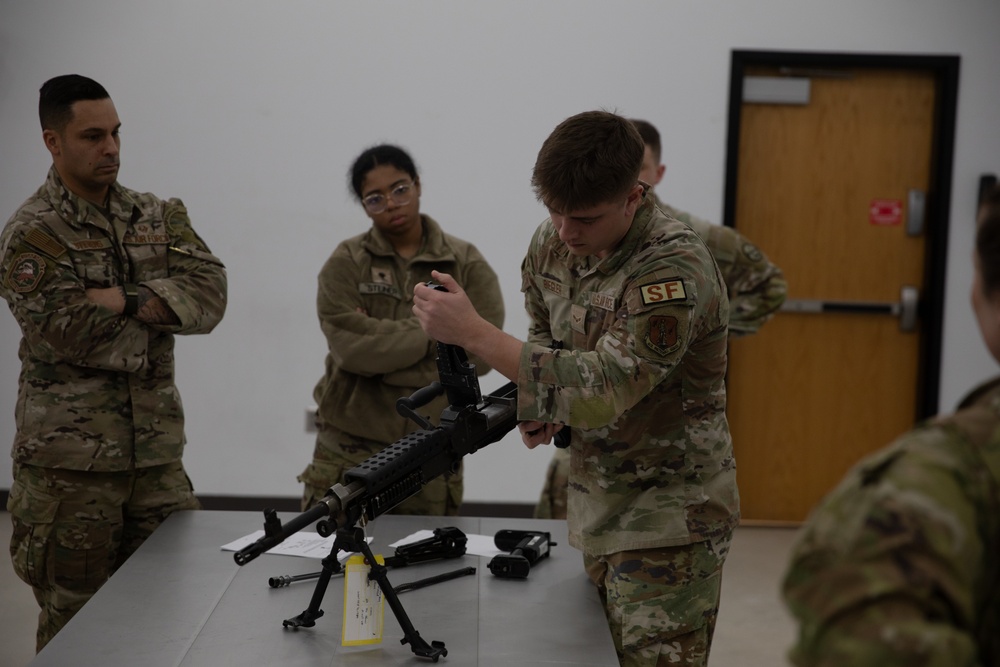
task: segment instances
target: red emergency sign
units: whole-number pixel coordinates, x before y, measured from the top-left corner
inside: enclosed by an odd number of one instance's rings
[[[902,200],[894,199],[872,199],[869,210],[869,220],[872,225],[886,226],[897,225],[902,222],[903,204]]]

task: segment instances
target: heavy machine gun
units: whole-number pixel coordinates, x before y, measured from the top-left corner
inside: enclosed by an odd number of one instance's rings
[[[421,427],[345,473],[345,482],[334,484],[316,505],[283,524],[273,509],[265,509],[264,536],[234,554],[235,562],[242,566],[314,522],[320,536],[336,535],[331,553],[322,560],[322,567],[309,607],[296,617],[282,621],[285,628],[312,627],[323,612],[320,605],[331,577],[340,570],[338,552],[361,552],[372,569],[369,578],[376,581],[405,633],[401,643],[409,643],[414,654],[435,661],[448,654],[443,642],[426,643],[414,628],[387,578],[385,565],[378,565],[357,523],[374,519],[416,493],[429,481],[450,471],[456,471],[463,457],[499,440],[516,426],[516,385],[509,382],[487,396],[482,396],[475,370],[462,347],[437,343],[439,380],[396,402],[397,413],[416,422]],[[450,404],[442,411],[437,427],[416,411],[443,393]]]

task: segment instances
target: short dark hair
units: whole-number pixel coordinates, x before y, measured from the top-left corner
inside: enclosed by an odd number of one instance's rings
[[[660,135],[656,127],[647,121],[639,119],[632,119],[631,121],[636,127],[645,145],[649,147],[656,163],[659,164],[661,160],[662,151]]]
[[[552,210],[567,211],[590,207],[624,197],[637,183],[642,164],[644,148],[641,136],[630,121],[613,113],[604,111],[589,111],[568,118],[559,124],[544,142],[537,156],[531,182],[538,200]]]
[[[991,296],[1000,290],[1000,184],[996,184],[984,194],[978,210],[978,227],[976,237],[976,252],[978,256],[984,292],[986,296]]]
[[[106,89],[99,83],[89,78],[76,74],[56,76],[48,80],[40,87],[39,104],[39,117],[42,129],[61,132],[72,118],[72,104],[81,100],[101,100],[111,98]]]
[[[397,146],[388,144],[380,144],[367,149],[356,158],[349,172],[349,181],[351,190],[359,202],[362,198],[362,190],[364,179],[371,170],[379,166],[388,165],[407,173],[416,183],[418,179],[417,168],[411,156],[403,149]]]

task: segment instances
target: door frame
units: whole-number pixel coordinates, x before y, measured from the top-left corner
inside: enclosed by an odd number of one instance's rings
[[[756,66],[783,67],[800,70],[844,69],[911,69],[933,72],[937,85],[932,145],[930,187],[925,200],[927,255],[925,259],[925,289],[920,301],[919,311],[922,327],[916,402],[917,421],[937,414],[939,407],[940,375],[950,208],[960,57],[956,55],[865,54],[861,53],[734,50],[731,58],[723,224],[735,228],[735,215],[744,76],[747,68]]]

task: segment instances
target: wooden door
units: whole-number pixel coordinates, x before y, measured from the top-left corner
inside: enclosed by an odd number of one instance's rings
[[[900,317],[867,306],[899,303],[903,289],[925,291],[926,233],[909,229],[908,217],[930,185],[935,121],[936,79],[931,72],[858,68],[811,77],[808,104],[741,104],[734,226],[758,245],[783,269],[789,286],[787,310],[779,313],[754,336],[731,341],[728,383],[730,421],[736,454],[743,515],[747,521],[800,521],[863,455],[880,448],[914,425],[917,415],[923,321],[918,318],[912,331],[902,331]],[[802,304],[840,304],[844,310],[801,313]],[[775,69],[760,69],[747,74],[778,75]]]

